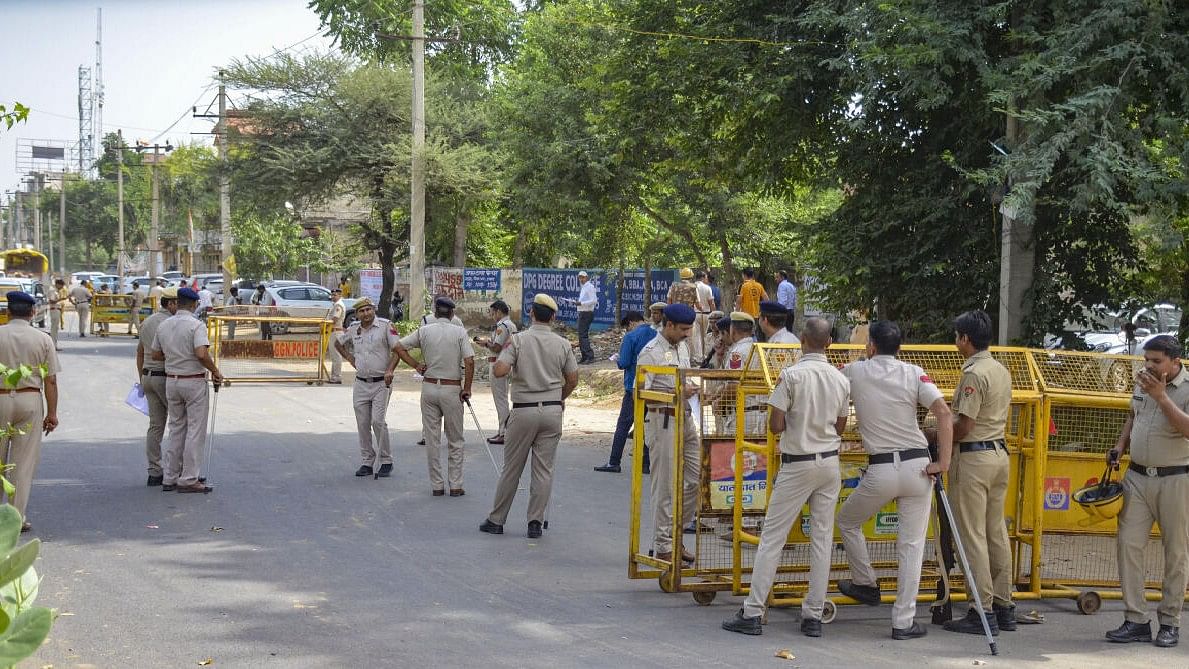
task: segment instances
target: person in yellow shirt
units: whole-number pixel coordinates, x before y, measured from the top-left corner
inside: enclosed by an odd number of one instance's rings
[[[351,295],[351,287],[348,279],[345,275],[341,280],[339,288],[341,292],[343,298],[349,298]]]
[[[759,303],[769,299],[764,287],[755,278],[755,272],[752,268],[743,270],[744,281],[740,288],[739,297],[739,310],[748,313],[754,318],[758,318],[760,313]]]

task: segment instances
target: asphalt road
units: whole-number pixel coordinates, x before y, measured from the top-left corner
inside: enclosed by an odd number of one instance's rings
[[[630,581],[626,576],[629,477],[591,472],[606,456],[614,410],[569,406],[550,511],[551,528],[540,541],[524,538],[525,491],[520,493],[502,538],[476,531],[491,506],[495,472],[468,417],[466,497],[431,497],[419,437],[420,424],[414,384],[406,377],[392,398],[389,413],[396,463],[395,476],[386,480],[360,479],[349,387],[232,386],[221,393],[210,495],[177,495],[146,487],[142,435],[147,420],[122,404],[134,376],[133,340],[63,340],[61,428],[47,439],[29,507],[35,535],[42,539],[40,602],[61,612],[49,640],[28,666],[79,667],[195,667],[209,658],[215,667],[517,667],[968,666],[1137,667],[1183,662],[1186,650],[1105,644],[1101,634],[1121,621],[1120,604],[1108,601],[1097,616],[1081,616],[1069,600],[1023,604],[1045,614],[1048,622],[1001,636],[1002,656],[991,658],[981,637],[948,634],[934,627],[923,641],[891,641],[888,608],[844,607],[819,640],[799,635],[795,610],[774,609],[763,637],[744,637],[718,629],[741,600],[721,595],[711,607],[697,606],[688,594],[662,594],[654,581]],[[479,385],[474,403],[487,430],[496,422],[485,387]],[[787,647],[797,658],[791,662],[773,656]],[[928,608],[921,606],[919,620],[928,624]]]

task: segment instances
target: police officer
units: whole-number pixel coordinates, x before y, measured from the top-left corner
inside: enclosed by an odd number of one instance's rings
[[[332,304],[328,316],[332,322],[331,333],[328,343],[326,353],[331,361],[331,368],[328,383],[337,385],[342,383],[341,375],[343,358],[334,344],[342,334],[344,329],[345,307],[342,302],[342,292],[340,288],[335,288],[331,293]]]
[[[269,311],[264,303],[266,292],[266,288],[264,284],[259,284],[250,299],[251,304],[257,306],[257,316],[265,316],[269,315]],[[272,340],[272,335],[271,322],[263,320],[259,321],[260,336],[261,340]],[[357,313],[359,308],[357,303],[356,305]]]
[[[1145,594],[1145,552],[1154,521],[1159,524],[1163,555],[1162,599],[1157,610],[1159,626],[1154,645],[1166,648],[1176,646],[1179,640],[1179,623],[1189,576],[1189,402],[1189,374],[1181,363],[1183,351],[1175,337],[1159,334],[1143,344],[1144,368],[1137,377],[1129,416],[1121,431],[1116,446],[1108,452],[1108,462],[1117,467],[1120,456],[1130,451],[1131,460],[1123,479],[1124,506],[1118,520],[1117,554],[1126,621],[1118,628],[1105,634],[1111,642],[1152,641],[1152,633]]]
[[[779,450],[782,465],[773,485],[753,566],[750,594],[734,617],[723,622],[722,627],[727,630],[752,635],[762,634],[761,619],[790,529],[800,519],[802,506],[808,501],[811,515],[809,585],[802,607],[800,629],[806,636],[821,637],[821,620],[830,573],[835,506],[841,486],[839,450],[849,411],[850,383],[827,359],[825,353],[831,342],[829,322],[817,317],[807,319],[801,338],[804,353],[797,363],[782,370],[779,379],[768,400],[770,408],[769,429],[780,436]]]
[[[357,321],[335,341],[336,350],[356,369],[353,391],[353,406],[356,418],[362,463],[354,474],[359,477],[369,476],[390,477],[392,469],[392,454],[386,419],[387,406],[391,381],[388,371],[391,356],[399,340],[397,333],[388,320],[376,316],[375,305],[365,296],[355,303]]]
[[[490,305],[490,317],[496,321],[490,337],[485,340],[476,338],[476,342],[487,348],[492,353],[488,357],[489,366],[493,367],[503,349],[517,330],[516,326],[509,317],[510,307],[502,300],[497,300]],[[498,433],[487,439],[488,443],[500,445],[505,444],[505,429],[509,413],[508,396],[508,377],[496,377],[492,373],[490,385],[499,423]]]
[[[75,307],[78,317],[78,331],[80,337],[85,337],[89,319],[92,294],[83,282],[69,290],[69,300]]]
[[[620,464],[629,433],[633,429],[635,410],[634,390],[638,356],[645,345],[658,335],[645,321],[639,311],[628,311],[621,321],[621,325],[627,332],[622,341],[620,349],[615,358],[618,367],[623,370],[624,392],[613,438],[609,459],[606,464],[594,467],[594,471],[608,473],[621,473]],[[642,468],[644,474],[649,474],[651,466],[647,444],[645,443]]]
[[[480,526],[480,531],[491,534],[501,534],[527,460],[531,453],[532,461],[527,534],[528,538],[538,538],[542,534],[544,515],[550,498],[556,449],[561,436],[564,402],[578,384],[577,362],[568,341],[550,330],[558,309],[554,299],[540,292],[533,299],[532,324],[527,330],[514,335],[497,360],[493,372],[498,377],[512,375],[509,383],[512,405],[506,430],[503,467],[490,514]]]
[[[146,293],[138,281],[134,281],[129,306],[129,334],[135,334],[139,332],[140,320],[140,310],[146,297]]]
[[[659,560],[672,561],[674,557],[672,479],[676,467],[681,466],[683,479],[681,521],[683,527],[693,521],[697,510],[701,457],[696,420],[687,401],[699,391],[695,385],[687,384],[678,409],[670,405],[650,403],[645,406],[645,441],[650,445],[651,473],[650,494],[654,527],[654,554]],[[637,358],[637,365],[688,369],[693,367],[686,339],[691,335],[696,315],[695,310],[687,304],[677,303],[666,307],[664,311],[664,326],[661,332],[644,346]],[[643,389],[673,393],[675,388],[672,377],[646,373]],[[679,436],[675,430],[675,410],[683,411],[683,432]],[[696,558],[682,546],[678,555],[683,562],[691,562]]]
[[[443,496],[445,485],[441,470],[441,435],[444,430],[448,446],[448,479],[451,497],[464,496],[463,479],[464,450],[463,403],[470,399],[474,369],[474,352],[465,330],[451,323],[456,303],[444,296],[434,299],[434,320],[398,341],[395,351],[399,359],[416,368],[423,377],[421,396],[422,437],[426,442],[429,475],[433,496]],[[386,383],[390,384],[398,359],[392,358],[386,372]],[[419,364],[407,351],[416,347],[422,351],[424,362]]]
[[[224,378],[209,354],[210,343],[205,325],[194,316],[199,294],[188,287],[178,290],[177,311],[157,327],[150,349],[154,359],[165,363],[169,435],[162,463],[163,491],[175,490],[180,493],[209,493],[213,489],[204,483],[201,468],[207,430],[208,390],[205,373],[210,371],[212,383],[221,384]]]
[[[897,595],[892,614],[892,638],[902,640],[925,636],[927,630],[914,621],[931,501],[931,477],[949,469],[952,450],[952,415],[940,391],[921,367],[895,359],[902,340],[898,325],[889,321],[878,321],[871,326],[871,340],[866,349],[867,359],[849,364],[842,371],[849,381],[859,430],[869,463],[857,489],[843,503],[836,520],[854,579],[837,581],[841,593],[867,605],[878,605],[881,601],[876,572],[872,569],[862,525],[893,499],[896,503],[898,515],[897,550]],[[917,406],[931,410],[938,424],[938,463],[931,462],[928,443],[917,422]]]
[[[700,363],[704,358],[703,350],[704,342],[697,334],[699,329],[704,330],[704,318],[712,308],[701,309],[698,285],[694,280],[695,274],[691,268],[686,267],[679,270],[680,281],[671,285],[667,294],[667,304],[686,304],[695,310],[695,327],[686,341],[690,350],[691,360]],[[706,285],[705,295],[707,299],[712,301],[714,297]],[[700,315],[701,319],[696,317]]]
[[[10,435],[0,439],[0,454],[4,463],[14,466],[8,479],[17,490],[9,501],[25,518],[33,478],[39,461],[42,437],[53,431],[58,425],[57,411],[58,389],[56,378],[59,368],[53,341],[48,335],[31,326],[37,300],[20,290],[6,293],[10,322],[0,327],[0,364],[12,371],[26,364],[33,372],[14,383],[8,378],[0,389],[0,426],[11,426]],[[21,532],[29,531],[32,526],[26,519],[22,525]],[[44,408],[41,394],[45,395]]]
[[[793,317],[781,303],[774,301],[762,301],[759,306],[760,312],[758,325],[765,338],[765,343],[778,344],[799,344],[799,339],[791,332],[786,327],[789,319]]]
[[[49,297],[50,327],[50,334],[56,350],[61,350],[57,345],[59,333],[62,323],[63,314],[66,302],[68,299],[68,292],[65,288],[65,281],[60,278],[55,280],[54,287],[50,292]]]
[[[142,393],[146,398],[149,409],[149,424],[146,436],[146,455],[148,463],[148,487],[163,485],[163,472],[161,464],[162,446],[168,415],[167,386],[165,366],[163,361],[153,359],[152,355],[146,355],[147,348],[151,346],[160,325],[167,319],[177,313],[177,289],[171,288],[162,290],[159,300],[160,309],[142,323],[136,353],[136,366]]]
[[[988,350],[993,334],[991,318],[982,310],[962,313],[954,322],[956,347],[966,360],[953,400],[953,440],[958,443],[958,452],[951,462],[948,485],[953,493],[953,510],[972,573],[967,576],[977,584],[992,633],[1016,630],[1015,608],[1012,602],[1012,559],[1004,513],[1009,474],[1009,459],[1005,441],[1005,433],[1012,395],[1012,379],[1007,369],[992,357]],[[981,619],[972,606],[964,618],[945,622],[944,628],[949,631],[984,635]]]

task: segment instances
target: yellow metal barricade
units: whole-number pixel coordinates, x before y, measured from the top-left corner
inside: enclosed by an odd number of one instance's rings
[[[207,323],[213,359],[229,383],[258,382],[304,383],[321,385],[328,377],[325,363],[333,325],[325,309],[285,309],[283,313],[275,308],[241,305],[212,309],[208,314]]]
[[[138,312],[135,325],[131,322],[130,313],[133,303],[133,295],[97,293],[92,296],[90,313],[91,323],[91,333],[100,337],[117,336],[127,337],[138,335],[139,325],[157,309],[157,298],[144,297]]]

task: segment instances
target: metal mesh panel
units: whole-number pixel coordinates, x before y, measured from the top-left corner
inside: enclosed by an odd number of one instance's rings
[[[1066,351],[1031,350],[1030,354],[1038,372],[1043,390],[1051,392],[1074,392],[1092,394],[1131,394],[1135,377],[1142,367],[1143,359],[1137,356],[1113,355]]]
[[[1056,583],[1066,585],[1082,585],[1109,588],[1119,588],[1116,548],[1116,537],[1107,535],[1075,535],[1046,532],[1042,538],[1040,577],[1044,583]],[[1159,540],[1154,538],[1149,541],[1144,553],[1144,564],[1147,586],[1159,588],[1161,581],[1159,575],[1163,573],[1162,549]],[[1031,545],[1021,544],[1021,563],[1025,578],[1031,577]]]
[[[1113,447],[1129,414],[1128,409],[1089,407],[1054,403],[1050,411],[1051,421],[1048,438],[1049,452],[1060,452],[1104,454]]]
[[[323,318],[294,318],[277,316],[278,311],[255,307],[230,307],[245,315],[231,315],[229,310],[217,310],[208,319],[208,335],[212,342],[212,357],[228,382],[294,382],[321,383],[326,377],[324,362],[332,322]],[[316,313],[324,314],[325,310],[317,308]]]

